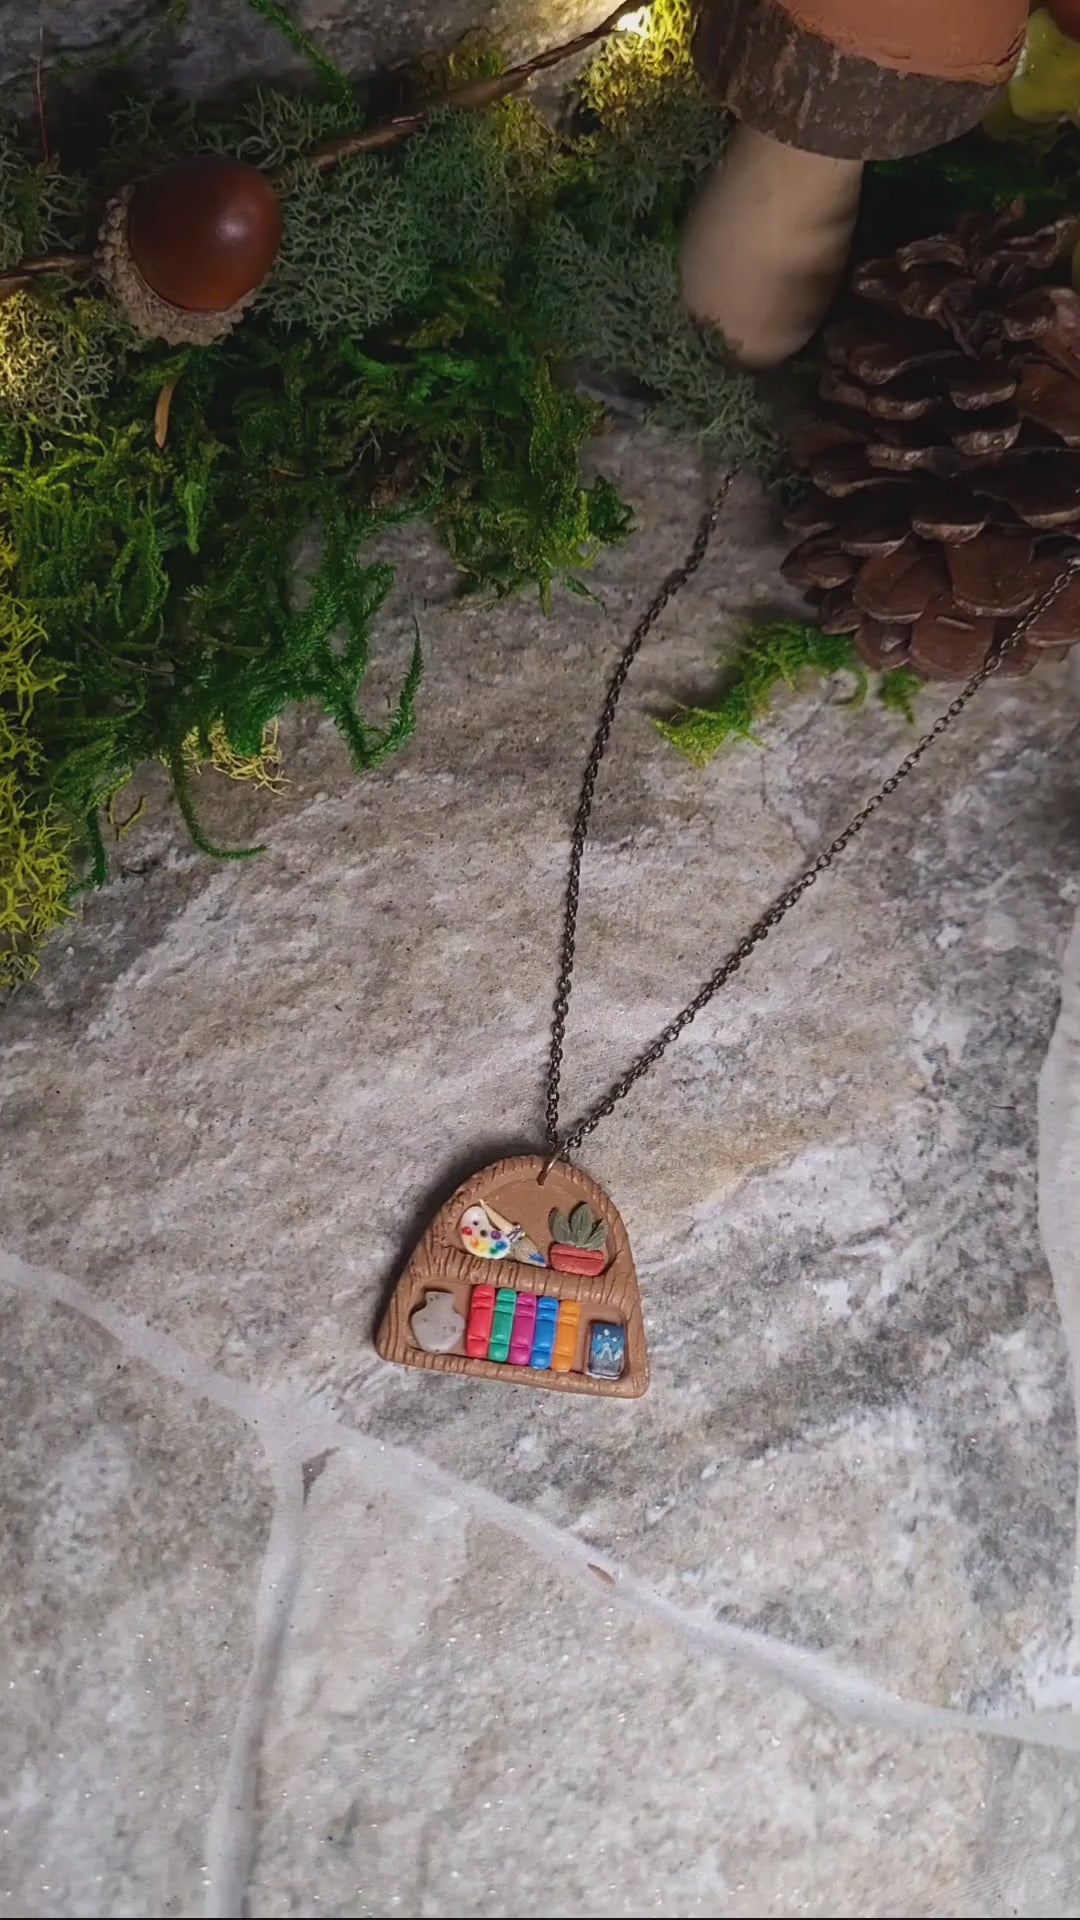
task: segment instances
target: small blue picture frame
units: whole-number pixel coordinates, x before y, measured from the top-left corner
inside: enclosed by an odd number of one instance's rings
[[[615,1381],[621,1378],[626,1366],[626,1340],[625,1329],[618,1324],[605,1322],[593,1322],[589,1328],[587,1371],[589,1377],[600,1380]]]

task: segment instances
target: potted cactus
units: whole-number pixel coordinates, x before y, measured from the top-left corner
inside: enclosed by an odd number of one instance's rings
[[[568,1215],[557,1209],[550,1214],[549,1225],[554,1240],[548,1254],[550,1266],[555,1270],[579,1276],[597,1276],[604,1271],[607,1259],[606,1243],[607,1227],[587,1203],[581,1202]]]

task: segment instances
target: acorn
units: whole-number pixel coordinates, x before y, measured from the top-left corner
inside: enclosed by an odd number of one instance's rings
[[[211,343],[228,333],[251,303],[273,265],[280,247],[283,221],[281,203],[270,181],[256,168],[224,155],[203,155],[175,162],[123,190],[108,206],[98,239],[98,264],[101,277],[132,327],[145,338],[160,338],[172,345]]]

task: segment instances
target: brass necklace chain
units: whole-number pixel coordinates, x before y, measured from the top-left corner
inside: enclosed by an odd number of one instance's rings
[[[842,830],[788,888],[776,898],[705,982],[697,994],[661,1031],[600,1100],[560,1140],[559,1101],[566,1024],[573,981],[582,860],[587,842],[597,777],[608,746],[622,690],[640,648],[667,605],[701,567],[735,475],[730,471],[722,480],[683,563],[669,574],[635,627],[612,675],[585,769],[573,829],[547,1082],[546,1137],[549,1154],[541,1179],[578,1146],[652,1068],[747,959],[862,830],[884,802],[913,771],[933,744],[948,731],[973,697],[1080,569],[1080,556],[1071,558],[999,645],[983,667],[973,674],[939,717]]]

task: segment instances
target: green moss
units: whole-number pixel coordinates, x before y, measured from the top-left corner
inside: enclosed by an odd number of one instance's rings
[[[36,950],[51,927],[65,914],[73,880],[71,825],[41,791],[43,752],[34,730],[35,707],[43,695],[56,692],[60,675],[44,657],[44,633],[39,623],[10,595],[11,551],[0,550],[0,745],[0,988],[9,988],[30,976],[36,967]]]
[[[55,427],[72,433],[90,425],[113,380],[115,362],[108,330],[95,327],[98,303],[84,300],[70,307],[54,298],[17,292],[0,303],[0,415],[46,432]]]
[[[280,264],[261,302],[270,317],[291,329],[305,329],[322,345],[342,328],[358,336],[388,320],[425,292],[431,278],[422,229],[401,176],[376,154],[359,154],[335,167],[328,178],[308,166],[297,170],[285,206],[285,232]]]
[[[563,160],[560,186],[545,216],[534,225],[522,271],[530,311],[564,355],[609,375],[629,376],[653,397],[658,415],[672,430],[699,438],[717,459],[773,471],[779,459],[779,443],[771,415],[753,379],[729,362],[713,335],[696,326],[683,307],[676,254],[681,223],[700,179],[721,155],[727,134],[727,118],[704,96],[690,56],[691,0],[654,0],[645,34],[616,34],[606,42],[582,79],[581,92],[588,111],[581,134]]]
[[[273,0],[251,3],[314,58],[315,89],[262,88],[224,108],[130,95],[102,69],[81,104],[73,81],[65,129],[50,125],[54,154],[43,162],[37,121],[0,120],[0,258],[91,245],[106,201],[120,186],[170,158],[210,148],[279,172],[287,209],[281,259],[249,317],[219,348],[178,351],[134,340],[95,282],[37,288],[0,306],[0,521],[11,544],[10,613],[0,630],[9,670],[34,680],[3,683],[9,729],[0,763],[0,834],[10,978],[67,902],[75,869],[101,881],[108,868],[100,817],[142,761],[163,758],[173,771],[177,802],[197,844],[213,852],[199,822],[191,764],[200,754],[251,761],[284,705],[310,701],[335,720],[357,768],[370,768],[409,738],[422,665],[418,645],[389,723],[369,720],[362,699],[378,615],[393,577],[376,543],[390,524],[423,513],[440,529],[468,591],[588,591],[582,575],[601,546],[626,534],[630,515],[610,480],[582,478],[581,453],[601,414],[567,382],[570,361],[633,377],[676,429],[695,435],[717,458],[773,468],[778,438],[751,379],[731,367],[680,308],[676,259],[678,225],[698,181],[723,146],[724,118],[702,97],[689,56],[690,0],[656,0],[646,36],[615,35],[583,77],[578,117],[558,134],[520,97],[478,115],[437,110],[422,135],[319,173],[303,159],[310,147],[363,118],[349,83]],[[747,729],[767,689],[786,674],[787,654],[754,673],[720,715],[685,716],[668,731],[701,757],[711,741]],[[452,59],[452,79],[499,61],[469,48]],[[155,444],[155,410],[164,388],[173,390],[165,445]],[[430,67],[419,76],[421,99],[440,90]]]
[[[907,667],[898,667],[882,674],[878,694],[879,699],[885,708],[898,714],[911,725],[916,719],[915,701],[926,685],[922,678],[914,669]]]
[[[726,135],[726,119],[704,93],[693,62],[690,44],[694,12],[692,0],[652,0],[645,33],[614,33],[601,47],[583,75],[580,89],[583,106],[595,116],[598,132],[582,137],[576,158],[589,171],[609,210],[631,219],[675,213],[687,187],[720,155]]]
[[[884,253],[912,238],[949,229],[967,212],[1006,207],[1017,199],[1023,202],[1033,225],[1075,211],[1080,201],[1080,131],[1066,121],[1054,127],[1031,127],[1028,137],[1012,140],[992,139],[980,128],[945,147],[899,161],[878,163],[868,168],[856,244],[863,253]]]
[[[845,670],[859,671],[851,641],[845,636],[827,636],[812,624],[785,622],[769,624],[749,631],[731,659],[722,694],[714,706],[682,709],[670,719],[657,723],[660,733],[697,765],[703,765],[732,738],[754,739],[754,724],[768,711],[778,686],[793,686],[807,670],[826,675]]]
[[[326,55],[277,0],[246,0],[249,7],[287,40],[294,50],[306,58],[330,94],[338,98],[352,99],[352,87],[347,75]]]
[[[584,488],[579,475],[580,450],[600,424],[601,410],[559,384],[523,329],[507,318],[490,282],[461,283],[451,308],[422,322],[405,342],[384,357],[352,356],[364,380],[362,423],[381,444],[398,446],[401,462],[423,478],[434,516],[470,590],[487,588],[502,594],[535,581],[547,606],[554,581],[580,588],[576,570],[589,565],[600,545],[625,536],[631,519],[610,483],[601,478]]]
[[[715,340],[690,321],[681,302],[673,240],[622,235],[611,229],[603,241],[593,241],[575,219],[556,210],[536,233],[532,258],[532,310],[566,355],[610,374],[629,374],[654,396],[656,414],[672,431],[694,437],[719,460],[773,473],[781,457],[780,437],[767,404],[753,378],[728,362]]]
[[[778,689],[791,688],[810,673],[827,678],[842,672],[854,677],[855,686],[847,704],[856,707],[864,701],[870,677],[860,662],[849,637],[827,635],[810,622],[775,622],[748,629],[725,665],[724,684],[714,705],[681,709],[669,719],[657,722],[660,733],[697,766],[704,765],[732,739],[757,741],[756,724],[769,712]],[[906,667],[880,675],[877,692],[881,704],[912,722],[914,718],[914,699],[923,684],[919,675]]]
[[[6,991],[32,977],[39,964],[38,952],[45,938],[69,911],[69,900],[73,884],[71,824],[53,809],[40,810],[31,803],[16,772],[0,768],[0,991]]]

